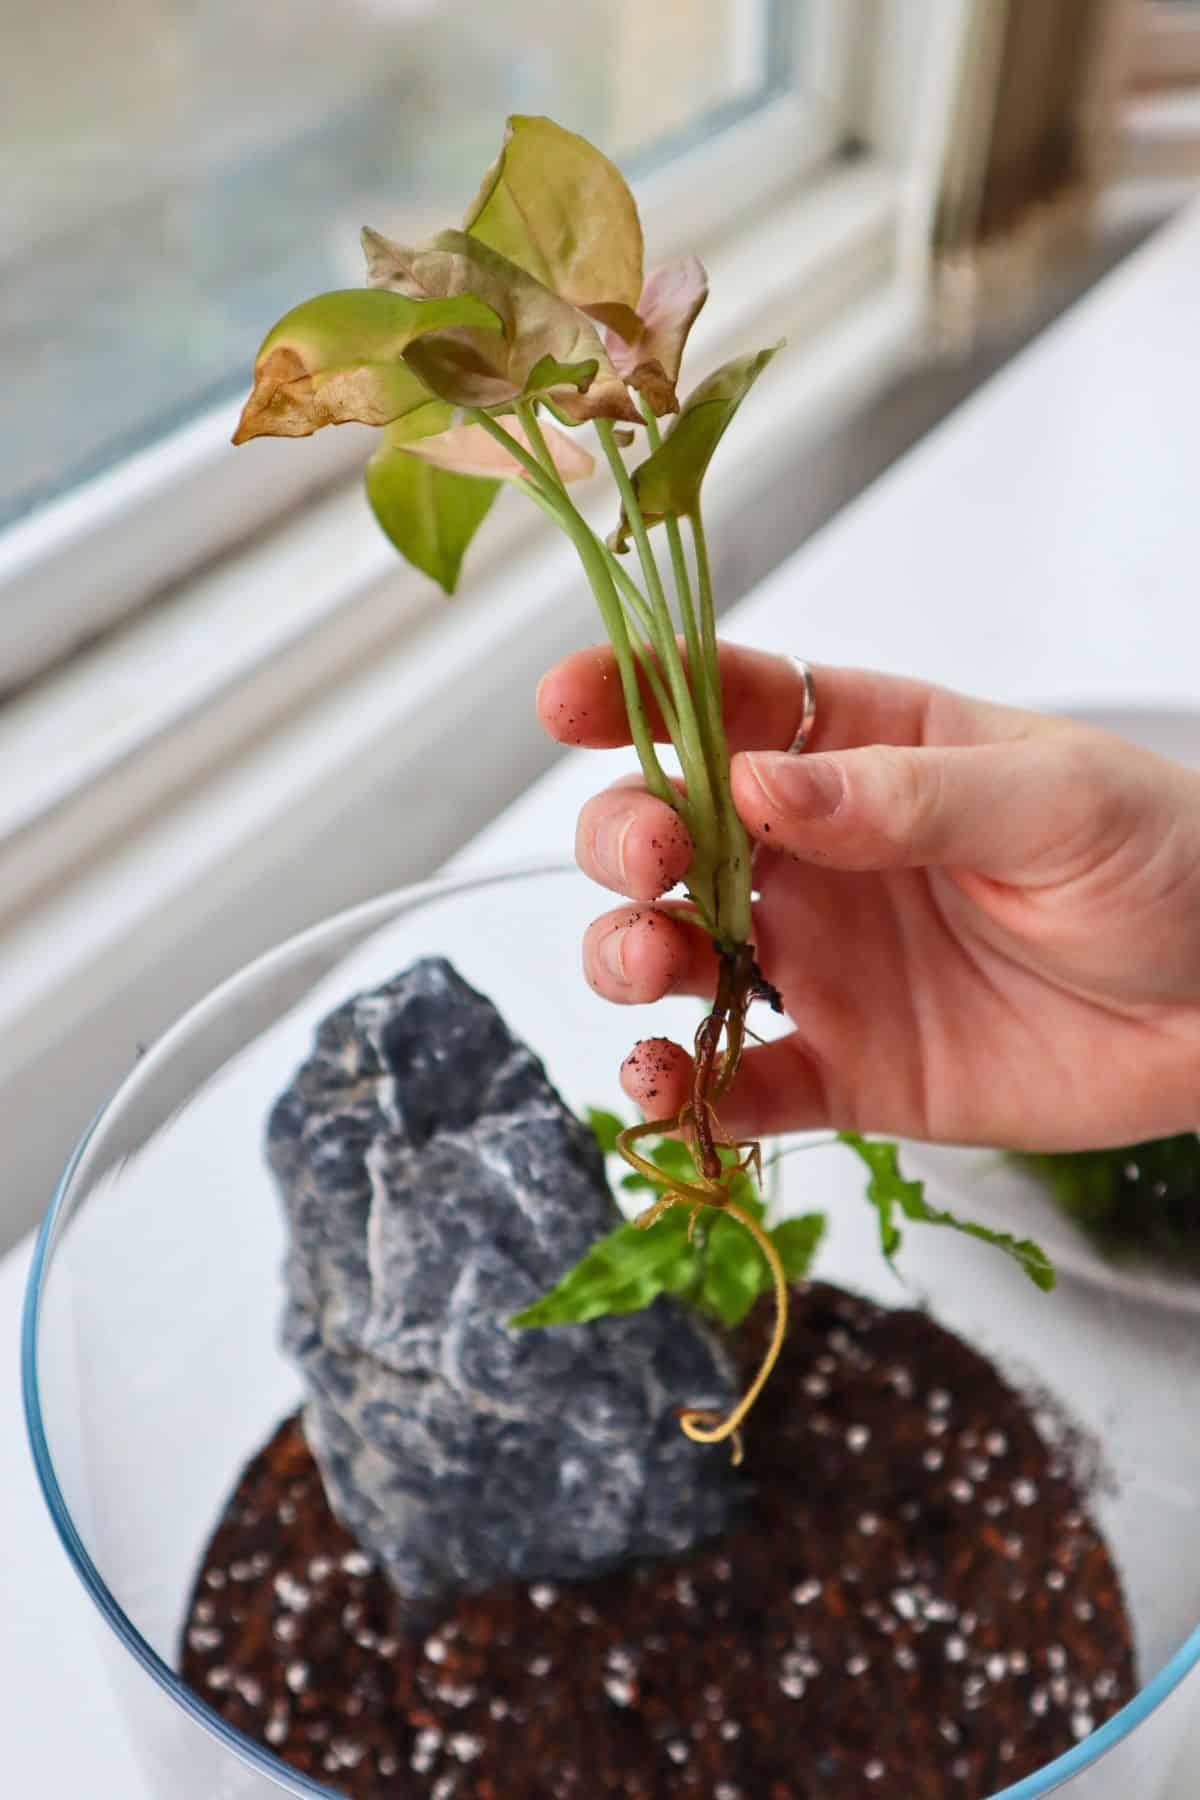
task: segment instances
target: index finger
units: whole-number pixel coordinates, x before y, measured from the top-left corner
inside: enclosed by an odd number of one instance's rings
[[[914,679],[821,664],[811,670],[817,699],[815,725],[806,748],[824,751],[850,749],[878,743],[912,747],[982,743],[1024,736],[1046,725],[1037,715],[969,698]],[[723,641],[718,648],[723,707],[731,752],[745,749],[786,750],[794,741],[804,713],[806,689],[795,659]],[[542,727],[559,742],[590,748],[615,748],[631,742],[616,657],[608,645],[574,652],[548,672],[538,688],[536,707]],[[657,742],[669,739],[647,686],[641,687],[648,723]]]

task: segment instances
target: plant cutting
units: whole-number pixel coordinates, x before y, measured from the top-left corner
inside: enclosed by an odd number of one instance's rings
[[[516,117],[461,226],[411,247],[365,230],[368,288],[320,295],[291,310],[266,336],[234,441],[305,434],[355,420],[382,432],[366,472],[367,495],[380,526],[408,560],[452,593],[467,549],[504,481],[515,485],[572,541],[616,659],[632,741],[647,789],[679,813],[694,849],[685,884],[691,911],[713,941],[719,972],[714,999],[697,1028],[691,1095],[678,1114],[612,1129],[610,1144],[654,1197],[636,1219],[595,1246],[544,1298],[515,1317],[520,1326],[567,1324],[645,1306],[660,1292],[681,1292],[728,1321],[728,1293],[774,1292],[774,1324],[760,1364],[737,1404],[720,1414],[695,1406],[680,1410],[683,1433],[702,1444],[729,1439],[740,1456],[740,1429],[782,1351],[790,1281],[806,1269],[817,1229],[810,1221],[769,1231],[753,1187],[763,1171],[759,1144],[731,1141],[721,1125],[721,1102],[738,1072],[753,1003],[781,1004],[754,956],[750,844],[732,801],[717,649],[715,601],[701,496],[711,460],[739,408],[780,347],[775,344],[726,362],[681,396],[683,350],[708,293],[704,267],[690,256],[645,274],[641,226],[633,196],[617,168],[587,141],[545,118]],[[1038,1245],[959,1220],[926,1204],[920,1184],[903,1178],[894,1145],[839,1134],[866,1165],[884,1255],[892,1260],[901,1242],[897,1217],[964,1230],[1010,1254],[1040,1288],[1053,1286],[1053,1271]],[[594,457],[575,434],[588,427],[614,483],[617,517],[608,537],[599,536],[572,498],[570,485],[593,473]],[[684,785],[674,785],[657,754],[650,711],[656,712],[678,756]],[[747,1274],[745,1246],[761,1261]]]

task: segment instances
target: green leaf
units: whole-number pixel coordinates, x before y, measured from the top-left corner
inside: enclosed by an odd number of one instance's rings
[[[732,1329],[742,1322],[761,1293],[772,1285],[770,1273],[761,1251],[749,1233],[736,1220],[719,1213],[708,1227],[702,1260],[703,1273],[697,1295],[698,1303]]]
[[[439,583],[448,594],[454,592],[465,552],[486,515],[500,483],[440,468],[422,460],[402,447],[394,447],[385,441],[366,466],[367,495],[380,526],[409,562]]]
[[[678,1266],[689,1261],[693,1254],[686,1237],[687,1218],[682,1209],[674,1209],[648,1230],[639,1230],[631,1222],[621,1226],[594,1245],[547,1295],[509,1320],[514,1327],[548,1326],[567,1323],[582,1323],[601,1316],[644,1310],[662,1291],[675,1292],[684,1284],[685,1271]]]
[[[545,117],[516,115],[508,120],[504,144],[466,215],[464,229],[571,304],[625,333],[634,329],[642,285],[643,241],[636,203],[618,168],[589,142]]]
[[[604,341],[615,369],[627,382],[641,392],[655,413],[661,415],[678,410],[677,385],[683,352],[690,330],[707,298],[708,284],[704,266],[694,257],[687,257],[654,271],[647,280],[639,301],[635,333],[628,336],[609,328]]]
[[[587,1122],[595,1137],[603,1155],[611,1155],[617,1153],[617,1138],[626,1125],[619,1116],[605,1110],[590,1108],[587,1115]]]
[[[578,310],[486,244],[462,232],[443,231],[428,246],[410,249],[368,230],[362,234],[370,283],[403,296],[423,299],[472,296],[486,303],[502,321],[502,334],[473,330],[444,333],[408,347],[405,360],[430,392],[455,406],[476,407],[499,413],[511,411],[518,399],[547,398],[559,416],[577,424],[598,416],[640,422],[640,417],[594,326]]]
[[[726,363],[692,392],[659,448],[634,472],[632,479],[646,525],[653,525],[668,515],[689,516],[698,510],[702,482],[715,449],[746,394],[780,347],[776,346]],[[623,511],[612,541],[613,547],[624,551],[628,540],[628,522]]]
[[[716,1209],[702,1211],[691,1239],[688,1235],[689,1207],[679,1205],[646,1232],[626,1223],[600,1242],[560,1282],[552,1292],[509,1322],[517,1326],[563,1324],[646,1307],[661,1293],[675,1294],[733,1328],[740,1324],[758,1297],[772,1287],[771,1273],[757,1244],[738,1221]],[[662,1173],[661,1182],[633,1172],[621,1183],[626,1189],[662,1194],[681,1181],[695,1181],[698,1169],[685,1143],[665,1137],[643,1151]],[[772,1232],[790,1279],[806,1274],[823,1229],[823,1217],[814,1215],[783,1223]],[[592,1110],[587,1119],[604,1154],[612,1154],[625,1123],[614,1113]],[[741,1171],[730,1182],[730,1198],[761,1223],[765,1210],[749,1175]],[[737,1161],[736,1152],[722,1148],[720,1155],[727,1168]]]
[[[269,332],[256,358],[253,390],[244,407],[233,441],[237,444],[260,435],[305,436],[326,425],[354,421],[380,427],[425,404],[430,396],[402,357],[406,349],[424,335],[470,327],[478,341],[502,344],[502,319],[491,306],[467,292],[431,300],[372,290],[352,290],[323,294],[293,309]]]
[[[780,1258],[789,1281],[802,1280],[808,1275],[812,1262],[824,1236],[827,1222],[824,1214],[814,1213],[792,1218],[782,1222],[771,1231],[770,1236]]]
[[[735,1219],[719,1213],[708,1228],[702,1255],[702,1277],[695,1297],[698,1304],[717,1315],[731,1329],[740,1324],[761,1295],[772,1290],[772,1274],[757,1244]],[[806,1278],[827,1225],[823,1214],[812,1214],[782,1222],[769,1233],[790,1282]],[[735,1193],[736,1203],[761,1220],[765,1209],[754,1194]]]
[[[885,1141],[868,1141],[855,1132],[842,1131],[837,1136],[855,1152],[869,1169],[868,1197],[878,1213],[882,1251],[890,1263],[901,1245],[901,1232],[893,1217],[897,1206],[907,1220],[950,1228],[1000,1249],[1018,1263],[1038,1288],[1046,1292],[1054,1288],[1056,1280],[1054,1268],[1044,1251],[1033,1240],[1016,1238],[969,1221],[960,1220],[949,1212],[930,1207],[925,1200],[922,1182],[905,1180],[900,1171],[897,1144]]]

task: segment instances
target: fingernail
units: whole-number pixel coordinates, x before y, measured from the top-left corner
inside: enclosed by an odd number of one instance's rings
[[[620,926],[607,933],[599,944],[597,953],[599,962],[603,970],[614,980],[627,985],[627,979],[624,962],[624,952],[627,928]]]
[[[816,820],[833,816],[845,795],[843,776],[836,763],[820,756],[812,757],[779,753],[747,753],[746,761],[769,805],[796,818]]]
[[[628,812],[605,815],[597,826],[594,841],[594,850],[597,862],[603,875],[615,885],[623,889],[626,881],[625,860],[625,844],[628,832],[633,822],[633,813]]]

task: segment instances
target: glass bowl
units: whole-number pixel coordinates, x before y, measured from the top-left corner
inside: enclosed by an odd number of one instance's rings
[[[276,1346],[283,1241],[280,1209],[261,1152],[266,1111],[306,1053],[317,1021],[350,992],[377,984],[421,954],[446,954],[541,1055],[569,1105],[620,1105],[615,1071],[635,1036],[666,1032],[689,1039],[698,1015],[694,1000],[623,1011],[599,1001],[579,974],[579,939],[599,896],[573,869],[537,869],[412,887],[341,915],[284,944],[215,990],[143,1057],[77,1149],[50,1206],[34,1259],[24,1320],[23,1377],[30,1440],[46,1502],[69,1558],[107,1623],[108,1662],[155,1793],[182,1800],[264,1800],[278,1794],[334,1796],[228,1726],[174,1672],[179,1629],[199,1559],[238,1471],[300,1399],[298,1379]],[[910,1230],[902,1254],[907,1290],[882,1265],[857,1163],[842,1149],[819,1149],[783,1162],[785,1210],[827,1207],[832,1224],[816,1273],[896,1305],[920,1300],[1022,1383],[1053,1392],[1084,1429],[1101,1440],[1110,1477],[1093,1501],[1125,1582],[1144,1686],[1125,1710],[1050,1766],[1002,1791],[1004,1800],[1027,1800],[1061,1790],[1077,1800],[1157,1800],[1179,1749],[1190,1705],[1200,1702],[1200,1536],[1194,1531],[1200,1444],[1194,1424],[1200,1345],[1191,1320],[1068,1281],[1046,1298],[994,1253],[951,1234]]]

